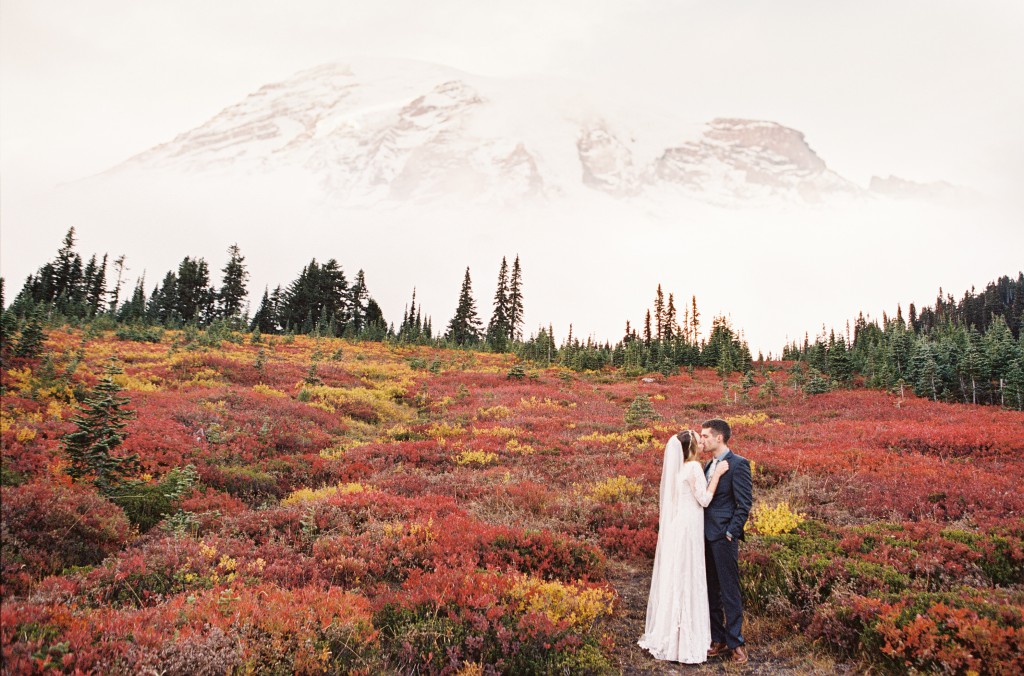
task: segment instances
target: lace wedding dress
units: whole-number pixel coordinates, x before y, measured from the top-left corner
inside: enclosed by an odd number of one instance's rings
[[[682,445],[674,435],[666,446],[660,493],[659,533],[647,610],[645,634],[637,643],[658,659],[689,663],[700,663],[706,661],[711,638],[705,563],[704,526],[703,510],[714,495],[707,491],[707,482],[699,462],[682,462]]]

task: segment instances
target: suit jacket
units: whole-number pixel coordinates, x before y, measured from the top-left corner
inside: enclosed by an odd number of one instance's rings
[[[729,462],[729,470],[721,476],[713,498],[704,511],[705,538],[711,542],[725,537],[727,531],[735,538],[745,539],[744,529],[752,504],[752,480],[750,464],[747,459],[735,454],[730,450],[721,458]],[[711,461],[703,466],[706,473]]]

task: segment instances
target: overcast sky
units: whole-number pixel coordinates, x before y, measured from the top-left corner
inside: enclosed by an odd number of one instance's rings
[[[11,284],[41,264],[7,248],[32,239],[4,217],[5,205],[108,168],[130,156],[196,126],[259,87],[315,65],[354,56],[390,56],[433,61],[483,75],[560,77],[591,82],[613,99],[645,101],[678,108],[681,117],[695,122],[726,115],[772,120],[803,131],[813,149],[838,173],[865,186],[872,173],[890,173],[918,180],[948,180],[1000,197],[1019,210],[1024,166],[1024,1],[861,1],[854,3],[786,0],[730,2],[596,0],[436,1],[283,1],[3,0],[0,4],[0,233],[4,274]],[[988,269],[979,264],[979,284],[988,279]],[[47,233],[46,252],[56,248]]]

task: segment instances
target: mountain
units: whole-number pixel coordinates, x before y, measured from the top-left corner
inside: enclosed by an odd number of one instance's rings
[[[299,171],[331,200],[348,207],[368,207],[388,203],[456,201],[503,205],[598,193],[629,201],[678,197],[722,205],[774,202],[819,203],[835,198],[867,199],[876,194],[832,172],[799,131],[771,121],[721,118],[697,125],[664,114],[652,124],[643,111],[611,112],[564,83],[487,78],[432,64],[392,60],[326,64],[265,86],[198,127],[134,157],[107,173],[161,170],[187,173],[260,174],[286,169]],[[890,181],[877,194],[890,195]]]

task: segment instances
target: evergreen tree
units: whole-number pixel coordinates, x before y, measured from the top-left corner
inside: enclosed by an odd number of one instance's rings
[[[697,302],[694,294],[691,300],[692,307],[690,313],[690,327],[692,342],[696,345],[699,341],[699,330],[700,324],[699,320],[700,314],[697,308]]]
[[[33,313],[19,335],[18,341],[14,349],[14,355],[18,357],[29,358],[34,358],[40,356],[46,337],[43,328],[43,322],[42,309],[38,308]]]
[[[228,248],[229,260],[222,270],[223,276],[220,290],[217,295],[220,316],[227,319],[237,318],[241,315],[247,293],[247,282],[249,274],[244,264],[244,259],[237,244],[233,244]]]
[[[512,331],[509,316],[511,312],[508,283],[508,268],[506,258],[503,257],[499,271],[498,280],[494,299],[492,315],[487,328],[487,341],[495,351],[502,352],[506,350],[510,335]]]
[[[664,339],[665,321],[665,300],[660,282],[657,287],[654,309],[655,331],[655,339],[660,342]]]
[[[514,342],[522,340],[522,334],[524,306],[522,290],[522,273],[518,254],[513,264],[508,297],[508,309],[509,339]]]
[[[117,275],[115,280],[114,287],[110,292],[109,312],[113,313],[117,312],[120,300],[120,293],[122,286],[124,273],[129,269],[125,266],[126,256],[123,254],[114,260],[114,265]]]
[[[470,271],[467,266],[455,314],[448,326],[446,338],[458,345],[464,345],[478,343],[481,337],[482,325],[477,313],[474,300],[472,295]]]
[[[147,309],[147,316],[150,321],[165,325],[173,325],[181,322],[182,318],[178,308],[178,276],[172,271],[168,271],[161,284],[155,286],[149,298]]]
[[[369,295],[366,283],[364,270],[360,269],[350,290],[349,306],[350,310],[350,325],[356,335],[363,332],[368,322],[368,311]]]
[[[144,289],[145,279],[144,275],[136,282],[131,299],[123,305],[117,313],[117,319],[122,322],[142,322],[146,317],[147,303]]]
[[[911,357],[914,380],[913,384],[915,392],[918,396],[927,397],[937,401],[939,392],[939,370],[931,344],[926,341],[916,343]]]
[[[250,330],[259,330],[261,334],[265,333],[269,334],[276,333],[279,329],[277,317],[278,311],[275,298],[279,299],[281,295],[281,287],[279,286],[275,289],[274,296],[271,296],[266,286],[259,306],[250,324]]]
[[[174,308],[183,322],[203,325],[211,320],[215,311],[216,292],[210,284],[208,263],[202,258],[193,259],[186,256],[179,265],[177,273],[177,287]]]
[[[673,294],[669,293],[665,316],[665,324],[663,328],[663,337],[665,341],[672,341],[676,338],[678,329],[675,303]]]
[[[90,481],[104,493],[108,493],[126,480],[132,474],[138,471],[138,455],[117,456],[113,453],[123,442],[126,436],[124,432],[128,420],[134,417],[134,412],[125,408],[130,400],[121,394],[122,388],[114,381],[114,376],[122,372],[112,357],[104,368],[104,374],[80,407],[77,415],[70,420],[77,428],[63,437],[61,446],[71,461],[67,471],[74,479]]]

